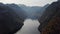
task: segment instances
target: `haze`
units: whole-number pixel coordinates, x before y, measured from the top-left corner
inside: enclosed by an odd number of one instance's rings
[[[2,2],[6,4],[6,3],[10,3],[8,4],[12,3],[19,4],[23,4],[27,6],[43,6],[47,4],[47,3],[51,4],[53,2],[58,0],[0,0],[0,2]]]

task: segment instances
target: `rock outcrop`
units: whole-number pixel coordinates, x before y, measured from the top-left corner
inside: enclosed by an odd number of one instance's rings
[[[40,24],[39,28],[38,28],[41,33],[42,34],[60,34],[60,28],[59,30],[60,26],[60,1],[56,1],[58,2],[53,2],[52,4],[47,7],[43,14],[40,18],[41,19],[38,19],[40,23]]]
[[[16,12],[11,8],[5,4],[0,3],[0,34],[13,34],[17,32],[19,30],[20,30],[23,25],[24,19],[20,18],[20,16],[18,16]],[[21,15],[22,15],[22,14],[21,13]],[[24,16],[24,15],[23,14],[23,16]]]

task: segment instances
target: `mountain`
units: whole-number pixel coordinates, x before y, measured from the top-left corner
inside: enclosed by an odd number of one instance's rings
[[[40,24],[39,28],[38,28],[41,33],[42,34],[60,34],[60,28],[59,30],[60,26],[59,28],[60,24],[60,1],[56,1],[58,2],[54,2],[45,9],[47,10],[44,11],[42,16],[38,19],[40,23]]]
[[[19,6],[24,10],[25,10],[26,13],[27,11],[28,17],[26,18],[37,19],[42,15],[42,14],[46,7],[50,5],[48,3],[47,5],[43,7],[37,6],[27,6],[20,4]]]
[[[42,8],[37,11],[36,10],[35,16],[37,16],[38,20],[42,15],[43,13],[50,4],[46,4],[46,5],[42,7]]]
[[[16,4],[6,4],[6,5],[14,10],[14,11],[21,17],[19,18],[26,19],[27,15],[27,13],[20,7]]]
[[[13,34],[17,32],[19,30],[20,30],[23,25],[23,23],[25,19],[23,17],[23,19],[15,12],[19,12],[15,10],[14,7],[16,7],[16,5],[15,3],[13,8],[11,6],[13,5],[9,4],[8,5],[6,4],[0,3],[0,34]],[[21,14],[20,12],[20,15],[24,16],[26,15],[21,15],[24,13]]]

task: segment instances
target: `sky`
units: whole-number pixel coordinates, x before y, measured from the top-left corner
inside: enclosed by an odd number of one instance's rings
[[[58,1],[56,0],[0,0],[0,2],[2,2],[6,4],[7,3],[11,4],[12,3],[19,4],[23,4],[27,6],[43,6],[49,3],[50,4],[55,1]]]

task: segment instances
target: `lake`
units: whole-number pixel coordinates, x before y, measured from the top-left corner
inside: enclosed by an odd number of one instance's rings
[[[40,34],[40,32],[38,30],[38,26],[40,25],[38,20],[26,19],[24,22],[24,24],[21,30],[20,30],[15,34]]]

